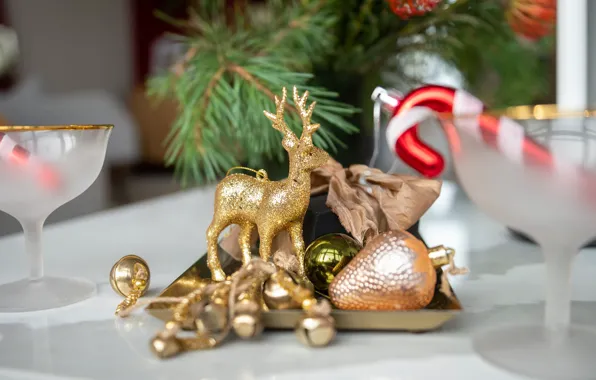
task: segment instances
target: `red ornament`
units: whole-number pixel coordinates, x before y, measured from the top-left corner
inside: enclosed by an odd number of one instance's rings
[[[551,33],[554,27],[556,20],[556,4],[557,0],[510,0],[506,12],[506,17],[509,24],[513,31],[518,35],[532,41],[535,41]]]
[[[388,4],[389,4],[393,12],[399,17],[403,19],[407,19],[414,16],[421,16],[433,10],[442,0],[388,0]]]

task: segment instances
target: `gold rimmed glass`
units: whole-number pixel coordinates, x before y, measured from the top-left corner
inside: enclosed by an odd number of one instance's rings
[[[460,184],[471,200],[481,209],[503,224],[528,236],[540,245],[545,262],[546,282],[544,321],[524,324],[520,321],[503,319],[503,326],[476,334],[474,338],[474,346],[477,352],[489,362],[517,373],[544,379],[591,379],[596,377],[596,361],[592,358],[596,348],[596,330],[571,323],[571,270],[573,261],[581,247],[596,237],[596,111],[591,110],[572,112],[559,110],[555,105],[517,106],[503,111],[467,115],[437,114],[448,139],[454,167]]]
[[[0,209],[19,221],[23,229],[26,252],[29,258],[29,278],[22,280],[0,285],[0,312],[21,312],[48,309],[68,305],[88,298],[95,293],[95,284],[85,279],[54,277],[44,275],[44,270],[41,238],[44,222],[53,211],[83,193],[96,179],[102,169],[112,125],[62,125],[60,126],[0,126]]]

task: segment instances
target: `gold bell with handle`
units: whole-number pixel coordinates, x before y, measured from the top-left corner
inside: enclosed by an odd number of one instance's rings
[[[144,295],[149,287],[150,281],[150,273],[148,265],[146,261],[140,257],[135,255],[128,255],[123,257],[115,263],[110,272],[110,283],[113,290],[125,298],[118,306],[115,313],[117,316],[123,310],[134,305],[140,297]]]

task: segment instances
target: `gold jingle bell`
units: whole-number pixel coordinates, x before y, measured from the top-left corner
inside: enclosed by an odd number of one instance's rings
[[[315,290],[325,295],[327,294],[329,285],[339,273],[356,255],[363,247],[353,238],[345,234],[336,233],[321,236],[313,241],[307,248],[305,252],[305,273],[309,280],[313,283]]]
[[[259,316],[254,313],[240,313],[235,316],[232,321],[232,325],[235,332],[237,336],[243,339],[249,339],[254,338],[258,336],[263,332],[264,328]]]
[[[297,300],[293,298],[288,289],[283,286],[273,277],[268,278],[263,285],[263,300],[268,308],[272,310],[279,310],[298,309],[301,307],[301,303]],[[294,282],[296,282],[294,278]]]
[[[227,308],[223,305],[215,303],[207,304],[196,320],[194,320],[194,328],[196,328],[198,334],[205,335],[210,332],[219,333],[226,328],[227,320]]]
[[[153,338],[150,344],[150,348],[153,353],[159,358],[163,359],[168,358],[174,356],[184,350],[179,340],[174,336],[163,337],[158,335],[157,337]]]
[[[146,272],[146,286],[142,290],[140,296],[144,295],[150,284],[150,273],[148,265],[146,261],[140,257],[135,255],[126,255],[115,263],[110,272],[110,282],[112,289],[123,297],[127,297],[132,291],[134,287],[134,281],[135,277],[139,272],[144,271]]]
[[[322,347],[326,346],[335,338],[336,332],[334,319],[330,316],[312,315],[307,314],[299,319],[295,329],[296,336],[301,343],[307,346],[314,347]]]
[[[232,319],[232,326],[237,336],[243,339],[250,339],[258,336],[264,331],[264,326],[261,317],[261,309],[259,303],[251,299],[242,299],[236,306],[236,313]]]
[[[116,308],[116,314],[119,314],[120,311],[135,304],[140,297],[146,293],[150,283],[150,271],[148,265],[145,260],[138,256],[134,255],[128,255],[123,257],[114,264],[110,272],[110,284],[113,290],[122,296],[127,298]]]

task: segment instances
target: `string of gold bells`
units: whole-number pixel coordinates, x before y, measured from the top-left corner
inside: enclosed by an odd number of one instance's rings
[[[150,280],[150,272],[146,262],[138,256],[128,255],[119,260],[113,267],[110,274],[110,282],[115,291],[126,298],[116,307],[116,316],[126,318],[136,309],[153,304],[172,305],[172,317],[151,341],[151,350],[158,358],[166,359],[187,351],[201,350],[215,348],[225,341],[233,331],[240,339],[253,339],[259,337],[264,328],[261,312],[272,310],[303,309],[303,315],[296,323],[295,332],[299,342],[310,347],[324,347],[332,342],[336,334],[335,320],[332,315],[332,305],[325,297],[315,298],[312,283],[302,283],[296,275],[260,258],[254,258],[222,282],[204,278],[197,282],[194,290],[182,297],[158,297],[142,300],[138,300],[147,290]],[[333,281],[329,296],[337,308],[355,310],[361,309],[376,310],[412,310],[423,308],[429,301],[436,278],[424,279],[419,283],[410,284],[412,275],[408,281],[394,281],[397,287],[387,286],[393,282],[382,281],[380,290],[369,283],[377,266],[352,260],[358,281],[343,289],[342,276],[354,277],[349,266],[343,268],[337,281]],[[422,254],[413,263],[423,258],[429,262],[430,268],[444,267],[443,276],[465,274],[467,269],[457,267],[453,260],[455,253],[453,249],[439,246],[428,249],[419,247],[416,251]],[[381,250],[376,250],[376,244],[370,244],[368,250],[362,250],[358,256],[362,262],[371,256],[368,252],[387,252],[387,244],[380,244]],[[419,243],[405,232],[393,231],[386,236],[404,235],[399,244],[411,245]],[[452,292],[445,277],[440,291],[449,296]],[[399,258],[403,251],[395,250],[391,254],[393,258]],[[366,286],[369,294],[362,294],[362,286]],[[372,303],[366,308],[364,302]]]
[[[311,289],[298,284],[289,273],[257,258],[231,275],[227,280],[218,282],[206,279],[200,283],[199,287],[184,297],[160,297],[139,301],[138,297],[145,292],[150,270],[142,258],[130,255],[120,260],[115,264],[110,276],[112,285],[117,292],[128,297],[116,308],[116,316],[123,318],[127,317],[135,310],[153,303],[175,303],[172,320],[166,323],[164,330],[160,331],[151,341],[151,349],[156,356],[163,359],[172,357],[185,351],[190,351],[214,348],[222,343],[232,331],[242,339],[251,339],[259,337],[263,329],[261,313],[268,308],[263,299],[263,288],[277,287],[284,291],[277,295],[281,298],[289,298],[305,312],[296,325],[295,331],[299,342],[311,347],[320,347],[328,345],[334,338],[336,333],[334,320],[331,316],[331,304],[325,299],[316,299]],[[183,336],[185,331],[196,330],[193,336]],[[131,270],[136,264],[136,270]]]

